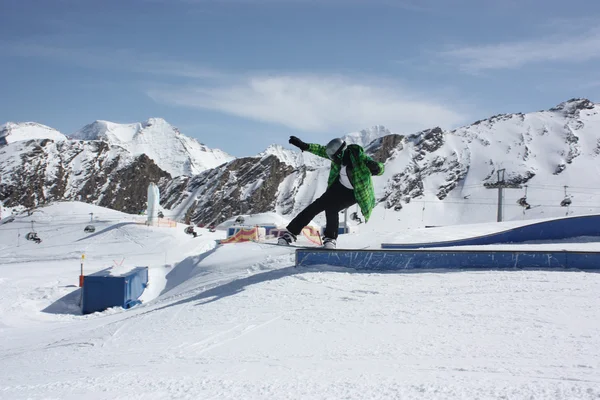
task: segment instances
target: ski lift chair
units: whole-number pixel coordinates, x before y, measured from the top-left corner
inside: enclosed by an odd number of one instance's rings
[[[564,199],[561,201],[560,206],[565,207],[567,207],[571,205],[572,201],[570,197],[567,192],[568,185],[567,187],[565,184],[564,189]]]
[[[522,197],[517,201],[517,205],[518,204],[523,207],[527,210],[531,208],[530,204],[526,202],[526,197]]]
[[[354,212],[350,215],[350,219],[354,221],[358,222],[358,224],[361,224],[363,222],[360,216],[359,216],[357,212]]]
[[[33,241],[38,244],[41,243],[42,240],[38,236],[36,232],[28,232],[26,236],[26,240]]]
[[[525,185],[525,192],[523,197],[518,200],[517,199],[517,204],[518,204],[523,207],[527,210],[531,208],[530,204],[527,201],[527,193],[528,187],[529,186]]]

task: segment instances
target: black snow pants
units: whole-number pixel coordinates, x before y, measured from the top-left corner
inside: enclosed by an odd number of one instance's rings
[[[324,194],[308,206],[291,221],[287,227],[289,232],[297,236],[308,223],[317,215],[323,211],[326,213],[326,226],[324,236],[333,239],[337,239],[339,223],[339,212],[355,204],[356,200],[354,195],[354,191],[345,187],[338,180],[326,190]]]

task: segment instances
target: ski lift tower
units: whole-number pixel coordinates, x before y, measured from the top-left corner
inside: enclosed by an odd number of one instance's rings
[[[503,222],[503,204],[504,190],[505,188],[514,189],[519,189],[523,187],[520,184],[506,183],[505,178],[505,169],[501,169],[497,171],[497,182],[491,184],[487,183],[483,185],[488,189],[498,189],[498,196],[497,207],[498,205],[497,214],[497,222]]]

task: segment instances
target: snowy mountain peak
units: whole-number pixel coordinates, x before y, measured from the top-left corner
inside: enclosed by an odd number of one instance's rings
[[[295,150],[287,149],[282,146],[277,144],[273,144],[268,147],[265,151],[261,152],[258,156],[262,158],[272,155],[276,157],[281,161],[289,165],[296,167],[298,166],[299,153]]]
[[[100,120],[93,122],[71,135],[71,139],[88,140],[103,140],[115,145],[123,147],[134,155],[145,154],[155,161],[159,166],[173,176],[186,175],[194,175],[229,161],[235,157],[217,149],[211,149],[194,139],[181,134],[179,130],[171,125],[165,120],[161,118],[150,118],[146,121],[141,123],[121,124]]]
[[[145,122],[142,124],[146,127],[147,126],[160,125],[167,126],[165,125],[171,126],[167,121],[162,118],[152,117],[154,118],[150,118]]]
[[[381,125],[377,125],[372,127],[368,129],[364,129],[360,131],[347,134],[342,138],[349,144],[357,144],[365,148],[369,143],[384,136],[393,134],[390,130]]]
[[[559,112],[563,112],[567,116],[577,116],[580,110],[586,110],[594,109],[596,105],[588,99],[582,98],[574,98],[561,103],[555,107],[551,108],[550,111]]]
[[[112,144],[121,144],[130,142],[144,129],[152,126],[152,119],[144,123],[120,124],[108,121],[98,120],[85,126],[80,130],[71,135],[71,138],[82,140],[104,140],[109,142]]]
[[[168,123],[165,119],[161,118],[149,118],[147,121],[140,123],[140,130],[146,130],[152,128],[156,130],[165,130],[173,133],[176,135],[181,135],[180,131],[175,127]]]
[[[121,124],[103,120],[99,120],[87,125],[80,130],[71,135],[71,138],[82,140],[105,140],[111,142],[111,144],[124,144],[135,140],[137,136],[142,134],[149,135],[168,135],[177,136],[181,134],[179,130],[171,125],[165,120],[161,118],[150,118],[146,121],[141,123]]]
[[[96,121],[91,124],[86,125],[81,129],[73,134],[69,135],[71,139],[82,140],[99,140],[104,138],[103,136],[107,129],[105,125],[106,121]]]
[[[57,141],[67,140],[67,137],[58,131],[45,125],[33,122],[27,122],[19,123],[9,122],[3,125],[0,125],[0,146],[19,141],[37,139],[49,139]]]

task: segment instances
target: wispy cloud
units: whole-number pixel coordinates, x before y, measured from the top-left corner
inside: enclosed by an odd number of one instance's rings
[[[503,69],[514,69],[530,64],[548,62],[560,62],[569,63],[582,62],[600,58],[600,29],[592,29],[583,34],[553,35],[538,39],[516,42],[464,47],[441,52],[440,55],[451,62],[456,64],[463,70],[467,72],[478,72],[486,70]]]
[[[121,70],[149,74],[188,78],[217,78],[222,74],[215,70],[184,61],[171,59],[163,55],[153,54],[143,54],[127,49],[108,49],[100,48],[90,49],[50,46],[27,43],[6,43],[0,42],[0,50],[5,55],[12,55],[24,57],[35,57],[51,59],[68,64],[87,68]]]
[[[398,131],[409,132],[438,125],[450,127],[465,121],[467,116],[439,102],[419,96],[405,89],[374,83],[365,83],[345,77],[333,76],[298,75],[282,75],[278,76],[260,76],[250,77],[227,85],[161,88],[148,91],[148,95],[156,101],[176,105],[216,111],[263,122],[278,124],[294,129],[310,132],[336,131],[345,132],[377,124],[383,124]]]
[[[383,124],[397,131],[410,132],[435,126],[452,127],[467,120],[467,116],[448,103],[408,89],[394,82],[383,82],[367,78],[325,75],[253,72],[244,73],[222,72],[198,64],[180,60],[172,60],[159,54],[141,54],[127,49],[79,48],[57,47],[34,44],[13,44],[0,42],[0,52],[25,57],[39,57],[91,69],[108,69],[163,76],[164,79],[153,79],[153,89],[145,91],[154,101],[180,106],[215,111],[256,121],[265,122],[309,132],[339,131],[346,132],[377,124]],[[176,86],[172,82],[184,82]]]

